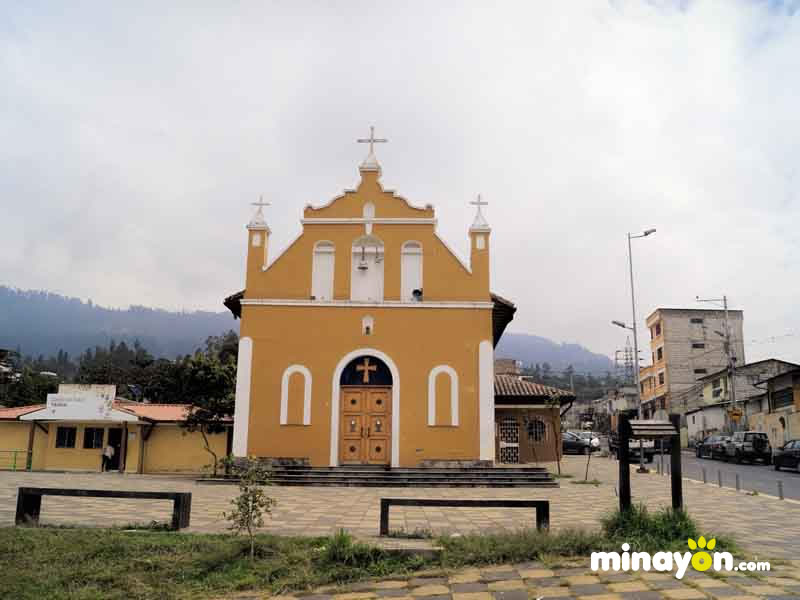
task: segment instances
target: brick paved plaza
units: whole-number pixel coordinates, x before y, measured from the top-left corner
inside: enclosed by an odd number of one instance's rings
[[[591,461],[590,476],[604,482],[599,486],[578,486],[563,478],[559,489],[450,489],[446,488],[412,489],[297,487],[272,487],[269,493],[279,502],[264,531],[288,535],[324,535],[343,528],[362,538],[371,538],[377,535],[380,496],[537,498],[551,500],[551,527],[555,529],[575,527],[597,528],[599,518],[618,505],[615,491],[617,463],[611,459],[595,457]],[[752,496],[691,481],[684,481],[684,493],[688,509],[707,533],[734,535],[740,544],[759,556],[800,558],[800,503],[779,500],[762,495]],[[105,488],[140,490],[189,491],[193,494],[190,532],[222,532],[227,527],[221,515],[236,492],[236,486],[200,485],[190,478],[104,474],[0,472],[0,524],[13,524],[17,486]],[[62,498],[46,497],[43,502],[42,523],[64,523],[101,526],[168,520],[172,504],[166,501]],[[533,524],[533,513],[522,509],[484,509],[392,508],[390,526],[392,530],[430,529],[435,533],[514,530]],[[652,507],[669,503],[669,479],[656,474],[642,475],[632,473],[634,503],[641,501]],[[562,469],[578,478],[583,477],[585,458],[568,456],[562,463]]]
[[[686,505],[706,534],[731,534],[748,551],[748,557],[791,559],[756,577],[738,573],[713,577],[690,570],[681,582],[666,574],[591,574],[588,563],[571,566],[540,564],[512,565],[361,584],[349,587],[318,590],[303,600],[365,600],[388,597],[399,600],[515,600],[587,598],[595,600],[645,600],[711,598],[715,599],[800,598],[800,560],[800,534],[800,503],[747,494],[684,480]],[[439,497],[493,497],[550,499],[553,529],[573,527],[597,528],[599,518],[617,505],[615,490],[617,462],[606,458],[592,458],[590,476],[603,482],[599,487],[570,484],[571,479],[562,479],[558,489],[417,489],[272,487],[269,492],[279,503],[265,531],[289,535],[322,535],[344,528],[359,537],[374,540],[378,527],[378,498],[388,495]],[[186,491],[193,493],[191,532],[225,532],[226,524],[220,515],[236,492],[235,486],[199,485],[191,478],[97,474],[1,472],[0,477],[0,525],[12,525],[18,486],[41,486]],[[170,502],[64,498],[44,498],[42,523],[102,526],[167,520],[171,510]],[[532,524],[533,514],[520,509],[469,509],[394,508],[390,525],[393,530],[431,529],[434,533],[513,530]],[[632,479],[634,500],[655,507],[669,502],[669,479],[655,474],[633,475]],[[562,463],[563,472],[574,475],[574,480],[583,476],[585,458],[568,456]],[[234,598],[264,598],[264,593],[244,593]]]

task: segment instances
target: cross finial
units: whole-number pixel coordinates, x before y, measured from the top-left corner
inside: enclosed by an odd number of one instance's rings
[[[258,207],[258,211],[261,212],[263,207],[265,206],[269,206],[272,204],[269,202],[264,202],[263,199],[263,195],[259,195],[259,200],[260,201],[251,203],[251,205],[256,206]]]
[[[369,143],[369,153],[373,155],[374,149],[374,143],[385,143],[389,141],[384,138],[375,138],[374,133],[374,126],[370,126],[370,137],[357,139],[357,143]]]
[[[474,205],[478,207],[478,211],[480,212],[480,207],[483,206],[488,205],[488,202],[484,201],[482,201],[481,196],[481,194],[479,193],[476,200],[469,203],[472,205]]]
[[[489,204],[481,198],[481,194],[478,194],[476,200],[470,202],[470,204],[476,206],[477,210],[475,218],[471,227],[472,230],[481,230],[488,229],[489,225],[482,213],[481,207]]]
[[[264,206],[268,206],[272,203],[266,202],[263,199],[263,195],[261,195],[258,202],[251,203],[251,205],[256,206],[257,210],[255,214],[251,220],[248,226],[252,228],[266,227],[266,223],[264,219],[263,210],[262,210]]]

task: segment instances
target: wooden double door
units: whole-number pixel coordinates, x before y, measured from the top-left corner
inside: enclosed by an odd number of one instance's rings
[[[342,386],[340,404],[341,408],[340,423],[340,464],[389,464],[391,455],[391,386]]]

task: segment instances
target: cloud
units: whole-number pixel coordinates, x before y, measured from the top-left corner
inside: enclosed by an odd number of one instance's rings
[[[800,53],[800,26],[790,4],[754,2],[616,2],[606,3],[434,3],[390,4],[250,3],[205,6],[88,4],[62,9],[30,3],[4,6],[0,19],[0,78],[4,86],[0,101],[0,205],[3,228],[0,270],[4,284],[58,291],[118,307],[133,303],[175,308],[219,309],[221,298],[242,286],[248,205],[262,193],[274,203],[267,213],[277,248],[296,235],[303,205],[323,203],[355,183],[364,148],[353,143],[372,124],[391,141],[378,149],[386,184],[418,204],[435,204],[442,236],[465,255],[472,199],[478,191],[491,203],[486,213],[492,226],[493,289],[519,304],[512,330],[582,343],[610,355],[625,339],[609,320],[630,318],[625,232],[657,227],[659,233],[634,244],[639,320],[657,306],[692,306],[694,297],[728,295],[745,316],[749,360],[773,355],[800,360],[792,341],[771,344],[762,340],[800,329],[793,302],[800,291],[796,223],[798,215],[796,157],[800,135],[796,58]]]

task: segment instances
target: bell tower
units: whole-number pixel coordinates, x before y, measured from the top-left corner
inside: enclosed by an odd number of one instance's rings
[[[251,204],[258,207],[255,214],[247,226],[248,235],[247,267],[245,289],[252,289],[252,285],[254,278],[264,270],[267,264],[268,256],[268,242],[271,231],[264,218],[263,211],[263,207],[271,204],[267,202],[263,202],[263,196],[259,201]]]
[[[475,218],[469,230],[470,244],[471,248],[470,257],[470,266],[472,271],[472,275],[478,282],[479,288],[486,291],[487,299],[489,295],[490,278],[489,255],[489,242],[491,229],[482,213],[481,207],[489,204],[482,200],[479,193],[476,200],[469,203],[476,206],[477,210]]]

